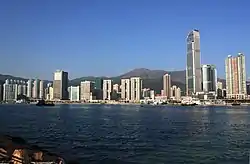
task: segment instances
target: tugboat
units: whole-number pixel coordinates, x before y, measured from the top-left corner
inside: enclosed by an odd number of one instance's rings
[[[52,102],[47,102],[44,100],[39,100],[37,104],[35,105],[38,106],[54,106],[56,105]]]

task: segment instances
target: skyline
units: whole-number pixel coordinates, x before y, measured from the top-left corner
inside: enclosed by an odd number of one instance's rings
[[[21,2],[15,0],[0,2],[0,21],[3,22],[0,33],[1,36],[0,53],[4,60],[0,60],[0,74],[9,74],[15,76],[28,77],[33,78],[37,77],[41,79],[52,80],[52,75],[54,70],[61,69],[69,72],[70,79],[86,76],[116,76],[137,68],[144,68],[169,71],[173,70],[185,70],[186,64],[186,38],[188,33],[192,30],[197,28],[200,32],[201,56],[201,64],[212,64],[216,65],[218,72],[218,77],[225,77],[225,66],[224,61],[228,55],[234,56],[241,52],[246,55],[246,71],[249,78],[250,64],[247,59],[250,52],[249,46],[248,46],[250,35],[248,31],[250,25],[247,21],[247,17],[250,16],[250,11],[246,8],[250,4],[247,0],[240,3],[224,1],[217,2],[217,1],[190,3],[181,1],[182,6],[176,1],[166,2],[162,0],[155,2],[147,0],[143,1],[139,0],[135,2],[131,0],[118,2],[111,0],[103,2],[99,0],[95,1],[76,1],[72,2],[48,1],[29,1]],[[196,8],[196,12],[190,12],[191,6]],[[124,62],[119,60],[124,58]],[[15,65],[19,65],[17,70]]]

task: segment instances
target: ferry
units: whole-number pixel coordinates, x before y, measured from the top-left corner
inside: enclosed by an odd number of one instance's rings
[[[37,104],[35,105],[38,106],[54,106],[56,105],[52,102],[48,102],[47,100],[47,102],[44,100],[39,100]]]

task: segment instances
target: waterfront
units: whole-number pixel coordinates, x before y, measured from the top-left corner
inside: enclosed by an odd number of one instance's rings
[[[41,146],[50,151],[61,155],[68,160],[74,160],[87,163],[100,163],[100,161],[110,163],[180,163],[238,163],[247,163],[250,146],[249,128],[250,124],[250,107],[192,107],[170,106],[148,106],[142,107],[138,106],[106,105],[96,105],[57,105],[54,107],[37,107],[33,105],[0,105],[0,133],[13,135],[22,137],[32,143]]]

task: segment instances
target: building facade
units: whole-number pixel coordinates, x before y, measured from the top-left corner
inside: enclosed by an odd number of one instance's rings
[[[83,81],[82,83],[81,81],[80,88],[80,97],[81,101],[88,101],[93,100],[93,93],[95,88],[94,83],[95,82],[89,81]]]
[[[18,84],[17,86],[16,81],[11,80],[7,79],[6,81],[5,79],[5,82],[3,86],[3,101],[13,101],[17,100],[18,90]]]
[[[217,71],[215,66],[213,65],[202,65],[202,88],[203,92],[216,92],[217,88]]]
[[[171,96],[171,89],[170,91],[171,87],[171,76],[169,74],[165,74],[163,77],[163,93],[164,91],[163,95],[167,98],[170,98]]]
[[[137,102],[140,101],[142,94],[142,79],[139,77],[131,77],[130,80],[131,84],[130,82],[131,86],[130,84],[131,95],[130,93],[131,97],[131,101]]]
[[[69,88],[68,86],[69,97],[70,101],[79,101],[80,99],[80,87],[78,86],[70,86]]]
[[[121,99],[125,101],[129,101],[130,99],[130,79],[121,79]]]
[[[171,87],[171,98],[178,101],[181,100],[181,89],[178,87],[174,85],[174,86]]]
[[[0,103],[3,99],[3,86],[4,85],[0,84]]]
[[[227,98],[234,99],[245,99],[246,95],[247,95],[246,84],[246,79],[245,60],[245,56],[241,53],[239,53],[236,57],[228,56],[225,61],[226,79],[226,84]]]
[[[113,88],[112,80],[103,80],[103,100],[112,100],[112,96]]]
[[[44,99],[44,82],[42,79],[39,83],[39,99]]]
[[[62,71],[63,70],[58,70],[54,73],[53,88],[53,98],[56,100],[67,100],[68,98],[68,72]]]
[[[186,95],[190,96],[191,95],[195,94],[197,92],[201,92],[202,90],[201,81],[202,83],[201,68],[200,49],[200,34],[199,30],[193,30],[188,34],[187,41],[187,56],[186,75]]]
[[[39,84],[40,80],[36,79],[35,79],[33,83],[32,96],[32,98],[37,99],[39,98]]]
[[[27,83],[27,96],[28,98],[32,98],[32,87],[33,89],[32,84],[32,79],[29,79]]]

